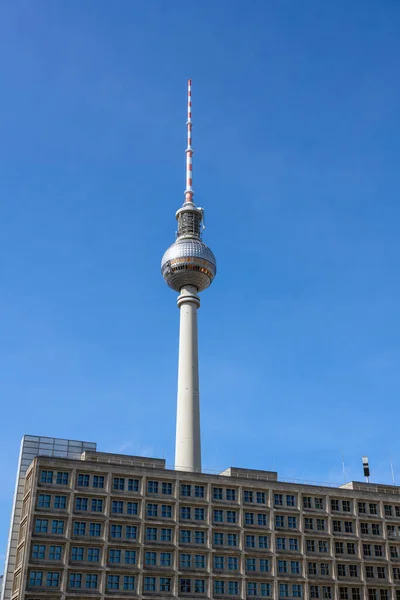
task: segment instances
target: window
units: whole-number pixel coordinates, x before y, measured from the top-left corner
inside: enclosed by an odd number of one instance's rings
[[[259,544],[259,548],[264,549],[268,549],[269,545],[268,536],[259,536],[258,539]]]
[[[293,516],[288,516],[288,528],[291,528],[296,529],[297,527],[297,517]],[[265,515],[264,515],[265,517],[267,516]],[[266,526],[266,523],[265,524]]]
[[[191,543],[191,531],[189,530],[181,530],[180,533],[180,542],[183,543]],[[215,535],[217,534],[214,534],[214,543],[218,543],[215,540]]]
[[[323,498],[315,498],[315,508],[319,510],[323,510],[324,506]]]
[[[366,568],[366,578],[373,578],[374,576],[373,567],[369,565],[366,565],[365,570]]]
[[[224,568],[224,557],[215,555],[214,558],[214,570],[223,570]]]
[[[160,566],[166,567],[170,567],[172,563],[172,556],[170,552],[162,552],[164,553],[160,553]]]
[[[388,590],[384,589],[381,589],[380,592],[380,599],[383,600],[388,600],[389,596],[389,594]]]
[[[125,550],[124,553],[124,560],[125,564],[131,565],[136,564],[136,551]]]
[[[124,590],[134,590],[135,588],[135,577],[133,576],[124,576],[124,580],[123,587]]]
[[[375,556],[379,557],[383,557],[384,555],[384,551],[382,545],[374,545],[374,548]]]
[[[87,553],[87,560],[90,562],[99,562],[100,558],[100,548],[88,548]]]
[[[378,579],[385,579],[386,577],[386,567],[382,566],[378,566],[377,569],[377,573]]]
[[[119,589],[120,576],[118,575],[108,575],[107,580],[107,588],[110,589]]]
[[[230,556],[229,558],[228,556],[228,570],[230,570],[237,571],[238,569],[238,559],[239,558]]]
[[[189,579],[180,579],[180,591],[183,592],[191,592],[191,580]]]
[[[395,546],[390,546],[390,554],[391,558],[399,558],[400,556],[399,548]]]
[[[156,552],[146,552],[145,555],[145,562],[146,566],[156,566],[157,562],[156,559],[157,557]]]
[[[69,576],[69,587],[74,588],[81,588],[82,586],[82,574],[78,573],[71,573]]]
[[[136,502],[127,502],[127,514],[130,515],[137,515],[138,513],[138,503]]]
[[[126,526],[126,539],[136,539],[137,535],[137,527],[135,526]]]
[[[295,507],[296,505],[296,497],[293,495],[286,495],[286,502],[287,506]]]
[[[278,506],[282,506],[283,504],[283,495],[281,494],[274,494],[274,504]]]
[[[87,574],[86,577],[86,582],[85,587],[88,589],[96,589],[98,586],[98,575],[94,574]]]
[[[62,496],[58,495],[54,497],[54,508],[57,509],[66,509],[66,496]]]
[[[119,490],[123,491],[125,488],[125,478],[115,477],[113,479],[113,489],[115,490]]]
[[[256,500],[258,504],[266,504],[266,496],[265,492],[256,492]]]
[[[71,552],[71,560],[74,561],[83,561],[84,557],[84,548],[80,547],[72,547]]]
[[[92,499],[91,506],[91,511],[94,512],[102,512],[103,510],[103,500],[101,499]]]
[[[356,545],[353,543],[347,543],[347,554],[351,555],[355,555],[356,553]]]
[[[221,510],[214,510],[214,522],[223,522],[223,511]]]
[[[223,581],[218,580],[214,580],[214,594],[224,594],[225,592],[225,582]]]
[[[261,596],[271,596],[271,584],[269,583],[261,583],[260,586]]]
[[[229,501],[236,501],[236,491],[235,489],[227,488],[226,491],[226,499]]]
[[[299,561],[291,561],[290,566],[291,564],[291,573],[294,574],[300,574],[300,565]]]
[[[86,498],[77,497],[75,501],[75,509],[78,510],[83,511],[87,511],[88,505],[88,499]]]
[[[246,570],[249,571],[256,571],[256,559],[252,558],[246,558]]]
[[[348,533],[353,533],[353,523],[350,521],[346,521],[344,522],[345,528],[345,532]]]
[[[53,471],[43,470],[42,469],[40,476],[40,482],[43,483],[53,483]]]
[[[256,596],[257,594],[257,583],[253,582],[248,582],[247,585],[247,595],[250,596]]]
[[[285,550],[286,546],[286,539],[282,537],[277,537],[276,540],[276,549],[279,550]]]
[[[160,580],[160,591],[169,592],[171,591],[171,578],[161,577]]]
[[[317,563],[315,562],[308,562],[307,564],[308,574],[311,575],[317,575]]]
[[[342,508],[343,512],[351,512],[351,502],[348,500],[343,500],[342,503]]]
[[[45,557],[45,553],[46,545],[34,544],[32,548],[32,559],[44,559]]]
[[[213,490],[213,499],[216,500],[222,500],[223,498],[223,489],[219,487],[214,487]]]
[[[312,599],[318,598],[320,597],[319,592],[319,587],[314,585],[310,585],[310,598],[314,598]]]
[[[340,564],[338,564],[337,567],[337,573],[339,577],[345,577],[346,575],[346,565]]]
[[[157,539],[157,528],[147,527],[146,530],[146,540],[149,541],[156,541]]]
[[[215,532],[214,535],[214,545],[223,545],[224,543],[224,538],[223,533],[219,532]]]
[[[381,535],[380,529],[380,525],[375,523],[372,523],[372,534],[375,535]]]
[[[46,585],[46,587],[57,587],[59,586],[59,582],[60,576],[59,572],[47,572]]]
[[[292,594],[293,598],[301,598],[302,596],[302,585],[300,584],[293,584],[292,587]]]
[[[285,598],[289,597],[289,585],[287,584],[279,584],[279,597],[281,598]]]
[[[195,512],[194,516],[195,520],[204,521],[205,519],[205,509],[203,508],[195,508]],[[232,512],[231,510],[230,512]]]
[[[334,511],[339,511],[339,501],[334,499],[331,499],[331,510]]]
[[[39,494],[38,499],[37,506],[41,508],[50,508],[50,504],[51,496],[47,494]]]
[[[172,540],[172,529],[162,528],[161,531],[161,541],[164,542],[171,542]]]
[[[318,544],[318,549],[319,553],[328,553],[328,542],[326,541],[319,541]]]
[[[308,539],[307,541],[306,539],[306,548],[307,552],[315,552],[315,541],[313,540]]]
[[[364,502],[358,502],[358,510],[359,514],[366,514],[366,503]]]
[[[57,472],[56,480],[56,484],[61,485],[68,485],[69,479],[69,473],[67,472]]]
[[[195,568],[198,569],[204,569],[206,566],[206,556],[201,554],[200,555],[196,554],[194,558],[195,560]]]
[[[325,531],[326,529],[326,523],[325,519],[317,519],[317,530],[320,531]]]
[[[244,502],[251,503],[253,503],[253,492],[250,490],[244,490]]]
[[[299,549],[299,542],[297,538],[289,538],[289,550],[294,551],[298,551]]]
[[[369,528],[368,523],[362,522],[360,523],[361,533],[361,534],[368,535],[369,533]]]
[[[400,580],[400,568],[398,567],[393,567],[393,579],[397,581],[398,580]]]
[[[122,538],[122,525],[112,524],[111,525],[111,537],[114,538]]]
[[[336,532],[341,532],[341,521],[337,520],[333,520],[333,531]]]
[[[339,590],[340,600],[348,600],[349,596],[348,595],[348,591],[347,587],[340,587]]]
[[[269,560],[267,559],[260,559],[259,564],[259,568],[260,572],[269,572]]]
[[[64,533],[64,521],[60,520],[52,520],[52,533],[55,534],[60,534],[60,535]]]
[[[349,573],[350,577],[358,577],[358,566],[356,565],[349,565]]]
[[[190,520],[191,518],[191,507],[186,506],[182,506],[181,509],[181,519],[186,520]]]
[[[98,475],[93,475],[93,488],[104,488],[104,476]],[[97,588],[97,585],[96,586]]]
[[[112,513],[123,514],[124,511],[123,510],[124,505],[123,501],[114,501],[116,500],[112,501]]]
[[[153,481],[149,480],[147,483],[147,493],[150,494],[158,494],[158,481]]]
[[[314,519],[305,517],[304,522],[305,529],[312,530],[313,528],[313,520]]]
[[[377,504],[371,503],[369,505],[369,511],[371,515],[377,515],[378,513],[378,509]]]
[[[172,506],[170,505],[162,505],[161,508],[161,515],[163,518],[167,518],[171,519],[172,517]]]
[[[280,515],[276,515],[275,518],[275,527],[278,528],[284,528],[285,524],[284,523],[284,516]],[[245,513],[245,515],[249,514],[253,514],[251,513]],[[248,524],[247,521],[246,524]]]
[[[238,595],[239,593],[239,582],[237,581],[229,581],[228,584],[228,594],[233,595]]]
[[[172,483],[170,482],[163,482],[162,485],[162,494],[167,495],[172,495]]]
[[[191,495],[191,487],[193,487],[189,484],[181,484],[181,496],[188,497],[192,496]]]
[[[90,479],[89,474],[78,474],[77,485],[79,487],[89,487],[89,483]]]
[[[320,574],[324,576],[329,576],[330,572],[330,568],[329,563],[321,563],[320,566]]]
[[[150,517],[157,517],[158,511],[158,505],[149,503],[147,506],[147,516]]]
[[[227,522],[230,523],[237,523],[237,513],[236,511],[228,510],[226,514],[227,516]]]
[[[254,525],[254,513],[249,512],[245,512],[245,516],[244,514],[245,520],[245,525]]]
[[[35,524],[35,533],[47,533],[48,529],[48,520],[46,519],[36,519]]]
[[[303,508],[307,509],[311,509],[312,507],[312,498],[307,496],[303,496]]]
[[[109,562],[115,564],[119,564],[121,561],[121,550],[117,549],[110,549],[109,552]]]
[[[201,579],[200,580],[196,579],[195,582],[195,590],[194,588],[195,593],[202,594],[206,593],[205,592],[205,580]]]
[[[42,586],[43,584],[43,572],[39,571],[30,571],[29,576],[29,586]]]
[[[154,577],[145,577],[144,580],[144,591],[153,592],[157,591],[156,590],[156,578]]]
[[[101,524],[99,523],[90,523],[89,535],[93,537],[100,537],[101,535]]]
[[[73,535],[82,535],[82,536],[86,534],[86,524],[85,522],[81,522],[75,521],[73,525]]]
[[[228,546],[235,547],[238,545],[237,542],[237,534],[228,533],[227,537],[228,539]]]
[[[246,547],[254,548],[256,547],[255,540],[255,536],[253,535],[246,535]]]
[[[288,572],[287,567],[287,561],[283,560],[278,560],[278,573],[283,574],[287,573]]]
[[[195,485],[195,497],[198,498],[204,498],[205,496],[205,490],[204,486],[200,485]]]
[[[60,561],[62,557],[62,546],[56,545],[51,545],[49,549],[49,559],[51,560],[55,560]]]
[[[205,532],[203,531],[195,531],[195,544],[205,544]]]

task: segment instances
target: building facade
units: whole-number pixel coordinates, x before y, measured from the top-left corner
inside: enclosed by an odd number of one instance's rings
[[[164,461],[87,451],[78,459],[37,456],[26,471],[11,598],[21,600],[124,597],[141,598],[245,598],[349,600],[400,600],[400,487],[353,483],[338,487],[313,486],[279,482],[276,473],[231,468],[219,475],[167,470]]]

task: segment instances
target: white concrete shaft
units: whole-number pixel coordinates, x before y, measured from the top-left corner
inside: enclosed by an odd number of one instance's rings
[[[199,403],[198,339],[197,324],[197,310],[200,305],[200,300],[197,294],[197,288],[189,285],[182,288],[178,301],[180,312],[179,358],[178,371],[177,419],[176,428],[175,470],[201,472],[200,412]]]

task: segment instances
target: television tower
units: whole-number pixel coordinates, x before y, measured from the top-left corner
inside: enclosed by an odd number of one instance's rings
[[[216,274],[216,261],[213,253],[201,240],[202,223],[204,216],[204,210],[194,204],[192,182],[192,155],[191,80],[188,80],[188,103],[186,165],[186,186],[183,206],[175,213],[178,224],[177,239],[164,253],[161,263],[161,271],[165,281],[171,288],[179,293],[177,304],[180,311],[180,322],[177,409],[175,462],[175,470],[201,472],[200,410],[199,403],[198,340],[197,327],[197,310],[200,306],[200,299],[198,293],[210,286]]]

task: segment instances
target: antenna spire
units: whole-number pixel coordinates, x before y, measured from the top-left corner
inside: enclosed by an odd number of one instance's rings
[[[185,195],[185,203],[193,203],[193,197],[194,193],[192,187],[192,159],[193,153],[192,144],[192,130],[191,107],[191,78],[188,81],[188,101],[187,126],[187,137],[186,160],[186,188],[184,193]]]

